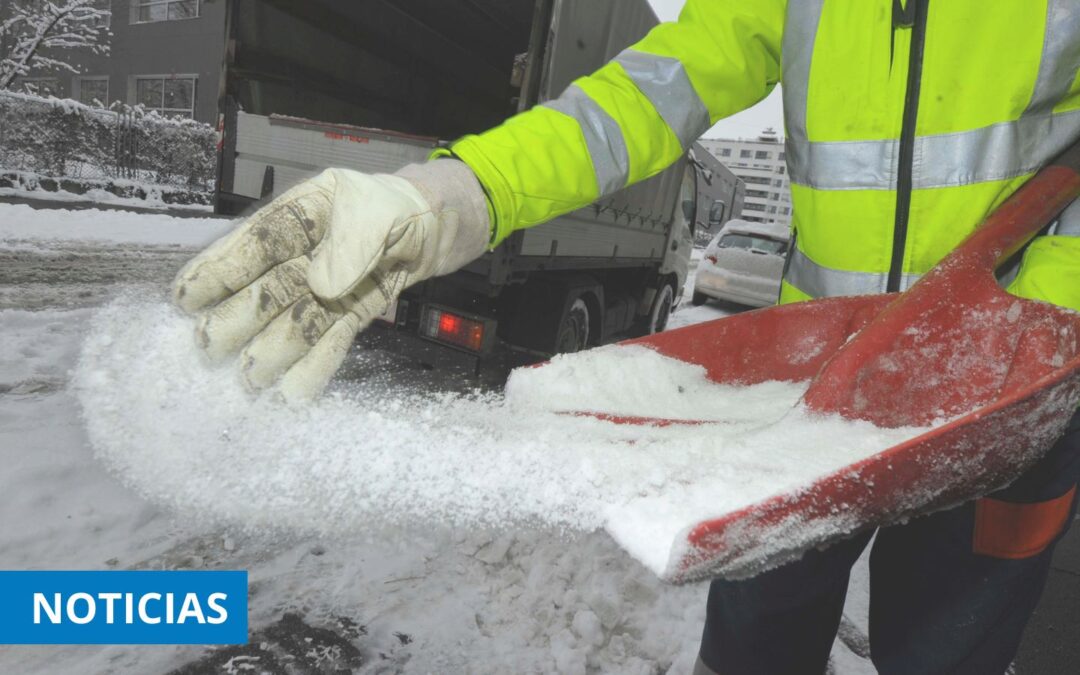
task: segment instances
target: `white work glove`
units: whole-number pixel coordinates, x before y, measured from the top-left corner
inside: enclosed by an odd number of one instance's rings
[[[442,159],[407,167],[393,175],[373,175],[333,168],[287,191],[190,261],[179,273],[172,290],[175,303],[186,312],[198,315],[197,341],[211,359],[219,362],[242,350],[240,364],[243,380],[254,392],[277,384],[288,401],[317,397],[343,361],[357,333],[385,311],[405,288],[425,279],[455,271],[484,253],[490,238],[489,218],[482,188],[471,170],[461,161]]]

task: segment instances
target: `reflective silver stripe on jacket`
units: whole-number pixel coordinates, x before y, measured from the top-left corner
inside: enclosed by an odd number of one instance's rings
[[[883,141],[819,142],[812,143],[789,136],[786,140],[786,156],[791,182],[820,190],[895,189],[899,142],[895,140]]]
[[[913,159],[913,188],[918,189],[956,186],[1007,179],[1035,172],[1080,136],[1080,110],[1056,114],[1026,115],[1019,119],[965,132],[916,137]],[[790,137],[787,143],[787,158],[792,182],[821,190],[896,190],[899,140],[894,139],[875,141],[827,142],[802,142]]]
[[[1063,220],[1058,225],[1053,234],[1059,236],[1080,237],[1080,218],[1067,221]]]
[[[677,58],[648,54],[627,48],[614,59],[623,68],[639,90],[650,102],[678,139],[685,150],[711,126],[708,109],[694,88],[682,63]]]
[[[810,296],[815,298],[884,293],[887,289],[888,273],[868,273],[839,270],[826,267],[813,261],[795,245],[785,278],[788,283]],[[901,280],[901,290],[907,289],[921,277],[916,274],[904,274]]]
[[[1040,69],[1028,111],[1044,114],[1051,113],[1053,106],[1066,95],[1080,65],[1080,16],[1077,6],[1077,0],[1048,0],[1046,34],[1040,65]],[[1080,237],[1080,199],[1072,203],[1060,216],[1051,233],[1059,236]]]
[[[594,167],[601,196],[608,195],[625,187],[629,179],[629,160],[626,144],[619,124],[577,85],[570,85],[566,91],[556,99],[546,102],[542,105],[573,118],[579,123]]]
[[[1067,94],[1080,67],[1080,0],[1048,0],[1045,35],[1040,67],[1029,105],[1019,119],[963,132],[918,137],[915,141],[913,160],[913,188],[918,189],[957,186],[1012,178],[1036,171],[1080,136],[1080,110],[1053,114],[1053,107]],[[783,49],[785,108],[787,131],[786,154],[792,183],[823,190],[895,190],[898,166],[898,139],[833,142],[808,142],[806,128],[807,91],[812,53],[823,0],[788,3]]]
[[[1054,105],[1066,95],[1080,66],[1080,14],[1077,0],[1048,0],[1044,42],[1039,71],[1032,97],[1025,114],[1045,114],[1051,112]]]
[[[808,82],[814,44],[823,6],[824,0],[804,0],[787,3],[782,44],[782,76],[784,117],[789,143],[786,153],[790,165],[793,150],[790,146],[790,140],[796,139],[803,143],[807,140],[806,122]]]
[[[1071,203],[1061,214],[1055,226],[1049,234],[1060,236],[1065,236],[1080,237],[1080,198]]]

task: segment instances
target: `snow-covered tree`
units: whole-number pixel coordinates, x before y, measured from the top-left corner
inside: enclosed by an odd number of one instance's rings
[[[9,89],[16,78],[34,71],[65,71],[77,73],[79,68],[70,61],[71,56],[80,51],[101,54],[108,54],[109,19],[110,15],[109,0],[0,0],[0,90]]]

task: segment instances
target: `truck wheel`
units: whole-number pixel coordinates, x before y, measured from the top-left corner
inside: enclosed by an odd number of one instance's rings
[[[572,353],[584,350],[588,347],[589,333],[589,311],[585,300],[579,297],[573,303],[563,319],[559,329],[557,344],[557,353]]]
[[[671,314],[674,300],[674,287],[669,283],[665,283],[657,293],[650,314],[647,334],[654,334],[664,331],[666,327]]]
[[[709,298],[706,294],[697,292],[695,291],[692,296],[691,303],[694,306],[699,306],[703,305],[708,302]]]

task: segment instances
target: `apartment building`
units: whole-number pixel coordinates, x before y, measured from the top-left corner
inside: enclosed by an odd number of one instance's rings
[[[747,184],[741,218],[757,222],[770,222],[790,225],[791,217],[790,185],[787,171],[783,140],[774,129],[768,128],[754,139],[701,139],[699,142]]]
[[[118,101],[133,105],[138,104],[165,114],[192,118],[209,123],[217,123],[219,84],[225,47],[226,0],[111,0],[110,30],[112,34],[109,54],[105,56],[74,52],[64,55],[64,59],[78,66],[80,73],[60,72],[36,72],[17,81],[15,88],[42,94],[75,99],[91,105],[97,102],[106,105]]]

